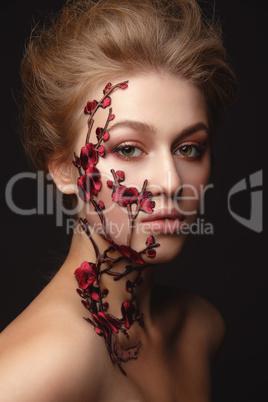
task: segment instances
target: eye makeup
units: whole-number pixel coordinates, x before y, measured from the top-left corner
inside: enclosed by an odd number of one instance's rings
[[[206,144],[207,143],[203,144],[186,143],[177,148],[174,152],[175,155],[180,157],[184,159],[187,159],[191,161],[195,160],[200,159],[205,152],[207,148]]]
[[[129,143],[123,143],[113,148],[113,153],[116,157],[121,158],[125,160],[137,159],[145,153],[137,143],[133,144]]]

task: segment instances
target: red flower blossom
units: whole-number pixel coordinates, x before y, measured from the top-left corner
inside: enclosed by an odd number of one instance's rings
[[[107,131],[103,136],[103,140],[106,141],[109,139],[109,134]]]
[[[105,209],[105,205],[104,205],[103,201],[99,201],[98,204],[98,206],[100,210],[104,210]]]
[[[121,253],[126,259],[131,260],[141,265],[145,263],[144,262],[140,254],[129,246],[125,245],[119,245],[111,240],[106,239],[106,240],[113,248]]]
[[[148,237],[146,241],[146,245],[150,245],[155,243],[155,240],[153,236],[152,235]]]
[[[108,338],[111,332],[117,333],[118,332],[121,325],[120,324],[119,320],[104,312],[99,312],[96,314],[92,314],[92,316],[96,324],[95,331],[100,335],[104,335],[106,339]]]
[[[130,247],[125,245],[121,245],[118,247],[118,251],[120,251],[120,253],[124,255],[127,259],[132,260],[140,264],[144,264],[144,262],[140,254],[136,251]]]
[[[115,115],[113,114],[111,114],[109,119],[110,121],[114,119],[115,117]]]
[[[90,166],[86,171],[86,176],[87,178],[90,182],[90,190],[91,194],[96,195],[101,188],[102,184],[100,178],[101,177],[100,174],[99,170],[94,166]]]
[[[108,95],[107,97],[105,97],[102,104],[103,108],[104,108],[108,107],[111,103],[111,99]]]
[[[119,87],[122,89],[124,89],[128,87],[129,86],[125,83],[126,84],[123,84]]]
[[[98,148],[98,152],[99,156],[104,157],[105,155],[105,149],[102,145]]]
[[[77,292],[80,297],[84,299],[85,297],[84,292],[80,289],[76,289]]]
[[[109,180],[107,182],[107,187],[111,189],[113,189],[114,185],[113,181]]]
[[[91,294],[91,298],[96,301],[100,300],[99,299],[99,294],[95,292],[92,292]]]
[[[99,141],[100,136],[101,137],[103,130],[103,128],[99,127],[97,127],[96,130],[96,135]]]
[[[156,256],[156,251],[153,249],[147,249],[145,252],[148,257],[153,258]]]
[[[137,189],[133,187],[119,186],[118,186],[113,194],[112,193],[112,198],[114,202],[118,203],[119,206],[124,207],[125,207],[130,204],[130,205],[137,202],[138,198],[138,193]]]
[[[125,323],[126,328],[130,328],[130,326],[133,322],[134,320],[134,316],[136,309],[134,305],[130,300],[127,300],[122,304],[121,309],[123,319]]]
[[[140,205],[140,210],[147,213],[152,213],[155,206],[155,202],[153,201],[151,201],[152,195],[153,194],[149,191],[145,191],[144,194],[139,194],[138,199],[138,201]]]
[[[105,86],[104,91],[104,93],[108,92],[110,89],[112,85],[113,84],[109,83]]]
[[[101,295],[103,296],[101,297],[106,297],[107,296],[109,292],[108,289],[103,289]]]
[[[75,276],[78,281],[78,284],[81,289],[85,289],[92,285],[96,279],[97,273],[97,268],[95,264],[87,262],[83,262],[80,267],[75,270]]]
[[[117,178],[119,182],[123,182],[125,179],[125,173],[123,171],[117,170],[119,171],[116,171]]]
[[[89,202],[91,198],[92,195],[97,195],[98,192],[101,188],[101,183],[99,170],[93,165],[90,165],[86,171],[84,175],[79,178],[78,179],[78,185],[79,195],[81,199],[85,202]]]
[[[103,141],[107,141],[109,138],[109,133],[107,132],[103,134],[104,129],[100,127],[97,127],[96,132],[97,139],[100,140],[101,136]]]
[[[92,114],[93,112],[96,108],[98,104],[99,103],[95,100],[91,101],[93,102],[88,101],[90,102],[87,102],[87,104],[84,109],[84,113],[87,114]]]
[[[81,164],[81,165],[85,171],[89,166],[91,166],[97,164],[98,160],[98,156],[97,152],[94,147],[94,144],[92,143],[87,143],[81,150],[80,158]]]
[[[82,305],[88,310],[90,310],[90,307],[87,301],[83,300],[81,300]]]

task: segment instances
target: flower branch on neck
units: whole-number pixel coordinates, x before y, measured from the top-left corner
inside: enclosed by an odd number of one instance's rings
[[[120,364],[131,359],[136,359],[141,344],[140,340],[136,345],[123,349],[119,341],[118,334],[121,333],[129,339],[128,331],[135,321],[143,328],[144,324],[142,315],[135,304],[135,290],[142,281],[142,271],[150,264],[145,264],[142,255],[152,258],[156,255],[155,249],[160,246],[151,235],[147,239],[144,249],[137,251],[131,248],[131,242],[133,235],[134,222],[140,212],[152,213],[156,203],[152,200],[152,193],[146,190],[149,181],[145,180],[140,192],[134,187],[128,187],[122,184],[125,180],[125,175],[123,171],[111,169],[113,180],[109,180],[106,184],[112,190],[111,197],[113,201],[123,208],[127,208],[128,216],[128,231],[126,243],[120,245],[113,241],[108,231],[105,216],[105,206],[103,201],[95,199],[103,185],[100,172],[96,166],[100,157],[105,157],[105,148],[104,143],[109,140],[108,125],[116,117],[112,112],[110,96],[115,89],[126,89],[128,85],[128,80],[114,85],[108,82],[103,91],[103,96],[100,101],[93,100],[87,103],[84,109],[84,113],[89,116],[87,123],[88,128],[85,145],[81,150],[79,158],[75,153],[73,163],[79,173],[79,177],[77,181],[79,197],[86,203],[92,205],[100,220],[102,228],[100,235],[108,244],[107,248],[101,252],[95,240],[87,219],[79,217],[78,222],[92,243],[96,258],[95,263],[85,261],[75,271],[75,275],[78,285],[77,291],[85,308],[91,313],[91,318],[84,317],[86,321],[92,325],[97,334],[104,337],[105,343],[112,361],[125,376],[126,372]],[[109,294],[109,290],[101,287],[101,279],[104,274],[112,276],[117,281],[135,271],[137,276],[132,280],[128,279],[124,288],[130,297],[121,304],[121,317],[118,318],[108,313],[109,303],[105,300]],[[94,122],[93,117],[99,108],[105,109],[109,106],[108,115],[104,127],[96,127],[96,145],[89,141]],[[124,270],[119,272],[113,268],[121,262],[126,262]],[[116,251],[117,256],[113,256]]]

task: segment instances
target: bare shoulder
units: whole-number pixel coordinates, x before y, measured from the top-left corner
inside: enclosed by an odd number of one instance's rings
[[[157,297],[162,300],[161,305],[163,309],[161,315],[164,319],[165,326],[170,328],[174,331],[177,331],[177,338],[183,346],[190,345],[193,351],[192,345],[200,346],[198,348],[208,354],[209,359],[213,359],[217,353],[224,339],[225,333],[225,325],[224,320],[221,314],[213,304],[206,299],[198,295],[172,287],[166,286],[161,286],[161,290],[157,291],[162,296]]]
[[[98,338],[87,322],[74,314],[58,304],[54,309],[52,304],[49,309],[38,306],[40,310],[26,311],[5,330],[0,336],[0,400],[8,402],[49,401],[53,402],[84,401],[95,401],[98,390],[98,378],[101,378],[102,363],[102,351],[98,346]]]
[[[182,292],[181,298],[183,300],[185,312],[185,326],[191,334],[192,333],[197,342],[198,342],[204,346],[204,350],[208,351],[211,360],[215,357],[224,339],[225,333],[225,323],[221,314],[213,304],[206,299],[198,295],[187,292]]]

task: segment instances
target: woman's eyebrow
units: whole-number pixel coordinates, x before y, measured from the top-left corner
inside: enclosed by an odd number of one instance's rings
[[[151,125],[150,124],[139,121],[133,120],[122,120],[112,125],[107,131],[111,131],[115,129],[122,128],[128,128],[141,132],[146,132],[155,133],[156,129]],[[201,122],[200,122],[186,128],[181,131],[180,135],[179,135],[181,139],[188,136],[193,134],[199,131],[204,131],[209,135],[210,135],[210,131],[209,127],[205,124]]]
[[[205,131],[209,137],[210,135],[210,131],[209,127],[205,124],[201,122],[196,124],[195,124],[188,127],[183,130],[182,131],[180,134],[180,139],[182,139],[195,133],[199,131]]]
[[[107,131],[110,131],[119,128],[129,128],[137,131],[144,132],[149,132],[154,133],[156,132],[155,128],[151,125],[150,124],[139,121],[131,120],[122,120],[124,121],[120,121],[112,125]]]

